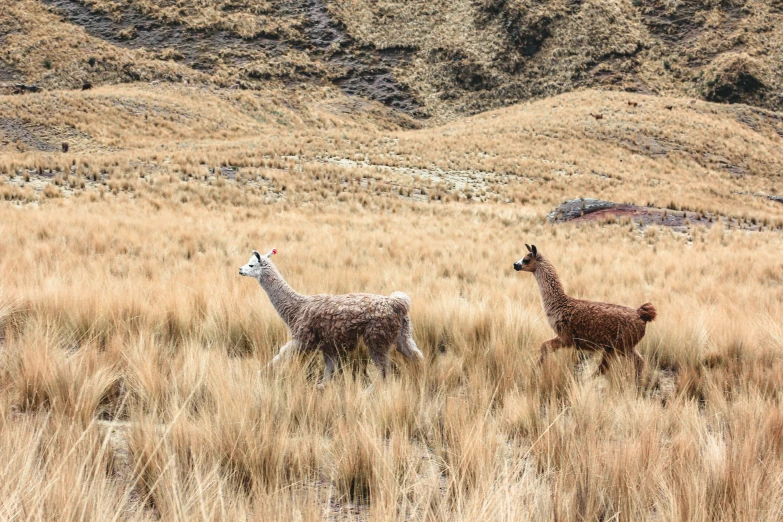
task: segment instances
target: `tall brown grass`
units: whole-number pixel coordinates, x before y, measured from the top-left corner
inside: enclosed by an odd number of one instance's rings
[[[0,411],[0,516],[15,520],[369,519],[378,520],[611,520],[777,520],[783,513],[779,491],[783,473],[783,360],[783,271],[780,233],[695,229],[688,235],[603,222],[579,227],[550,225],[526,208],[492,204],[407,202],[369,209],[354,201],[263,205],[263,196],[197,201],[143,197],[75,195],[20,207],[0,206]],[[365,389],[378,376],[360,352],[324,391],[315,388],[321,360],[303,358],[275,372],[258,372],[286,340],[288,334],[258,285],[236,274],[250,249],[278,247],[278,267],[293,286],[304,293],[403,290],[411,295],[415,336],[427,359],[423,372],[414,375],[403,362],[391,378]],[[639,347],[650,364],[641,387],[635,387],[630,364],[616,363],[605,377],[590,377],[596,362],[563,350],[539,369],[534,364],[538,344],[550,335],[533,280],[510,269],[524,242],[534,241],[557,266],[569,294],[633,305],[652,300],[661,313]]]
[[[580,92],[482,115],[441,127],[408,132],[384,116],[340,113],[344,99],[331,93],[291,95],[138,85],[0,99],[4,114],[48,144],[76,134],[70,154],[23,151],[19,143],[9,144],[0,160],[0,458],[0,518],[18,520],[367,519],[380,520],[775,520],[781,517],[783,346],[783,264],[780,260],[783,206],[752,193],[776,194],[781,165],[775,114],[754,112],[755,129],[745,125],[749,109],[658,98],[617,94]],[[405,290],[413,299],[414,336],[427,357],[421,373],[403,364],[382,384],[361,350],[345,361],[343,374],[321,392],[315,388],[322,361],[305,357],[275,372],[259,372],[287,339],[287,332],[258,285],[236,274],[252,249],[279,248],[278,265],[289,282],[302,293]],[[563,350],[539,368],[534,363],[540,342],[551,336],[533,279],[510,269],[526,242],[534,242],[555,264],[570,295],[637,306],[651,300],[661,313],[639,347],[650,366],[637,389],[629,365],[618,362],[605,377],[592,377],[597,361]],[[715,217],[711,229],[693,226],[683,233],[613,219],[579,225],[550,225],[544,217],[554,205],[577,195],[701,212]],[[737,230],[749,221],[761,232]]]

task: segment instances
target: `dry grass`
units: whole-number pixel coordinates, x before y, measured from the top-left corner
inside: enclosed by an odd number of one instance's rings
[[[592,91],[578,92],[507,108],[425,130],[401,130],[407,120],[397,119],[376,104],[358,106],[332,90],[302,92],[297,98],[276,90],[262,93],[189,87],[136,85],[65,94],[60,92],[0,98],[0,107],[20,130],[6,139],[5,154],[0,160],[0,175],[13,176],[6,184],[7,199],[35,199],[25,188],[24,170],[62,178],[64,186],[72,178],[99,181],[113,192],[137,185],[141,179],[192,180],[208,178],[223,166],[239,172],[238,182],[254,180],[292,202],[310,202],[338,198],[357,198],[369,205],[379,193],[439,201],[451,199],[523,203],[541,215],[568,198],[588,197],[714,214],[763,223],[770,228],[783,227],[783,210],[779,204],[747,193],[779,194],[783,152],[783,131],[779,114],[743,106],[728,106],[679,99]],[[35,144],[57,151],[64,140],[72,145],[69,153],[36,151]],[[605,115],[598,121],[589,114]]]
[[[308,79],[304,88],[319,88],[320,82],[311,81],[327,75],[323,67],[305,53],[287,46],[271,50],[253,41],[263,35],[289,42],[300,35],[289,27],[301,25],[300,18],[284,19],[264,15],[263,2],[247,2],[258,5],[240,5],[236,2],[215,2],[210,5],[204,2],[163,6],[146,0],[123,2],[96,0],[88,2],[73,1],[70,5],[83,6],[95,18],[85,27],[83,17],[73,24],[68,21],[67,12],[37,0],[20,0],[10,3],[0,14],[0,41],[2,48],[0,55],[0,95],[14,92],[13,84],[17,81],[44,89],[81,89],[85,83],[94,86],[138,82],[186,83],[190,85],[230,87],[242,84],[262,91],[281,86],[280,78],[289,83],[292,77]],[[181,41],[183,33],[207,35],[215,31],[228,31],[228,37],[201,46]],[[138,42],[137,37],[151,26],[153,36],[146,35]],[[132,12],[135,17],[129,21],[122,17]],[[232,3],[237,11],[225,12],[223,8],[231,9]]]
[[[0,206],[0,322],[4,337],[0,357],[0,461],[4,462],[0,512],[7,519],[276,519],[473,520],[477,519],[774,520],[783,514],[778,492],[783,467],[781,390],[783,386],[783,289],[780,234],[697,229],[690,236],[650,228],[643,234],[627,225],[551,226],[524,208],[486,203],[481,205],[420,203],[378,198],[370,211],[356,201],[263,205],[258,194],[183,203],[174,198],[156,199],[140,190],[91,200],[87,191],[34,206]],[[391,291],[402,288],[412,296],[415,337],[428,358],[423,373],[413,376],[404,362],[395,376],[366,393],[367,377],[348,370],[322,392],[314,388],[321,360],[297,362],[275,373],[256,373],[286,340],[286,331],[258,286],[235,274],[251,248],[280,248],[278,266],[294,286],[304,292]],[[555,262],[570,294],[634,305],[651,299],[661,312],[640,347],[651,367],[638,390],[627,365],[614,365],[606,379],[588,377],[596,361],[575,362],[567,350],[536,371],[536,345],[550,335],[533,280],[510,270],[524,241],[533,241]],[[202,189],[231,193],[231,183]],[[348,368],[363,368],[361,357]]]
[[[9,3],[0,15],[0,21],[3,27],[1,60],[19,75],[19,80],[45,88],[80,89],[86,80],[95,84],[160,80],[166,81],[205,80],[204,74],[172,61],[157,59],[153,50],[126,49],[89,35],[84,29],[64,22],[40,2],[31,0],[21,0]]]
[[[777,87],[783,79],[780,57],[783,52],[783,16],[776,1],[750,0],[724,3],[689,1],[588,0],[577,3],[557,0],[544,3],[528,0],[445,1],[352,0],[328,3],[330,10],[360,42],[382,48],[410,47],[413,59],[399,66],[398,76],[412,87],[434,117],[440,121],[540,96],[552,96],[584,87],[695,97],[716,101],[743,102],[779,110],[783,101]],[[737,75],[739,70],[755,78],[762,85],[757,89],[743,89]]]
[[[1,111],[22,126],[30,143],[72,143],[69,153],[39,151],[8,142],[0,161],[0,463],[0,518],[15,520],[293,519],[306,520],[777,520],[782,516],[783,446],[783,322],[783,205],[748,193],[776,193],[781,171],[780,117],[776,113],[667,98],[586,92],[573,93],[422,130],[409,130],[375,104],[357,105],[330,90],[287,93],[134,85],[0,98]],[[321,360],[300,360],[275,372],[257,374],[287,339],[287,332],[258,285],[236,274],[252,249],[279,248],[277,264],[294,287],[306,293],[403,290],[411,296],[415,338],[427,357],[419,374],[402,361],[390,379],[365,390],[377,375],[360,351],[324,391],[315,388]],[[533,279],[512,270],[525,242],[534,243],[554,262],[570,295],[637,306],[651,300],[660,312],[639,348],[650,365],[637,389],[629,364],[615,364],[604,378],[590,376],[598,361],[563,351],[536,368],[538,344],[551,336]],[[761,232],[695,227],[683,233],[614,220],[574,225],[551,225],[544,216],[555,205],[576,195],[690,209],[761,223]]]
[[[686,1],[593,0],[536,2],[531,0],[435,1],[364,0],[291,2],[264,0],[16,0],[0,13],[0,78],[10,77],[48,89],[79,89],[85,81],[97,86],[138,81],[183,82],[264,90],[285,86],[311,88],[366,76],[370,79],[361,95],[394,101],[383,91],[390,81],[415,98],[416,112],[439,124],[463,116],[528,100],[591,88],[697,98],[720,102],[741,102],[780,111],[783,105],[779,87],[783,81],[783,15],[778,0]],[[400,52],[399,59],[388,59],[384,51]],[[72,15],[61,18],[56,7]],[[0,93],[11,89],[0,85]]]
[[[603,0],[576,2],[326,2],[333,24],[318,1],[297,12],[288,2],[253,0],[94,0],[76,2],[125,25],[127,40],[90,36],[35,0],[18,0],[0,10],[0,75],[51,90],[0,99],[0,516],[4,520],[538,520],[781,520],[783,473],[783,204],[753,194],[779,194],[783,162],[782,115],[754,107],[616,92],[573,91],[587,84],[717,99],[749,74],[764,86],[741,96],[759,106],[780,107],[781,15],[774,2],[642,2]],[[411,295],[415,338],[427,358],[420,373],[401,362],[383,383],[360,349],[326,390],[316,390],[321,359],[301,359],[274,372],[259,372],[287,339],[287,332],[258,285],[236,274],[251,248],[279,248],[277,264],[290,283],[303,293],[402,290]],[[533,278],[511,270],[525,243],[535,243],[557,267],[570,295],[636,306],[651,300],[660,313],[639,347],[649,365],[638,388],[628,363],[614,364],[604,378],[591,376],[598,361],[563,350],[536,367],[537,345],[551,336]],[[361,51],[374,59],[399,46],[407,48],[393,70],[431,114],[428,127],[375,103],[345,96],[329,85]],[[684,233],[613,219],[577,225],[550,225],[545,216],[557,203],[578,196],[720,215],[709,229],[693,225]],[[231,45],[199,50],[166,47],[182,26]],[[313,16],[346,38],[342,51],[311,40]],[[457,115],[566,90],[572,92],[463,119]],[[143,19],[158,24],[149,47],[142,49],[131,24]]]

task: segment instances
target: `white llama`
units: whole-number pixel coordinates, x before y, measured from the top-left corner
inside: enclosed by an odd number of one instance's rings
[[[412,324],[409,316],[410,298],[402,292],[395,292],[388,296],[356,293],[339,295],[302,295],[293,290],[283,278],[271,260],[271,256],[277,252],[274,248],[266,256],[254,251],[248,263],[239,269],[240,275],[256,278],[267,293],[272,304],[292,334],[292,340],[282,347],[269,365],[274,365],[283,358],[298,353],[305,353],[319,350],[323,353],[325,364],[323,384],[331,378],[340,354],[354,349],[361,339],[366,344],[373,362],[380,370],[384,379],[388,371],[389,353],[393,344],[404,357],[423,363],[423,356],[412,336]]]

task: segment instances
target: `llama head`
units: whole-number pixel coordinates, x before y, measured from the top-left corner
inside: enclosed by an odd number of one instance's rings
[[[535,272],[538,260],[540,259],[539,254],[535,245],[530,246],[526,244],[528,254],[520,260],[513,265],[516,271],[522,271]]]
[[[262,255],[258,252],[254,250],[252,255],[248,263],[239,269],[239,274],[243,276],[248,276],[258,278],[272,265],[270,258],[278,251],[273,249],[265,255]]]

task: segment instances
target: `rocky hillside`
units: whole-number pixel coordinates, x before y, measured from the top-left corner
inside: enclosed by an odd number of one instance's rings
[[[439,122],[528,99],[558,94],[585,87],[692,97],[723,103],[744,103],[774,110],[783,110],[783,1],[774,0],[283,0],[15,0],[0,13],[0,95],[58,88],[81,89],[102,84],[147,81],[204,83],[226,88],[261,90],[276,88],[309,91],[335,86],[347,94],[378,101],[421,122]]]

